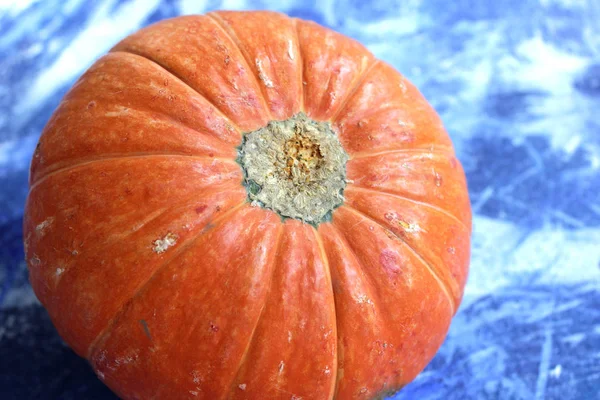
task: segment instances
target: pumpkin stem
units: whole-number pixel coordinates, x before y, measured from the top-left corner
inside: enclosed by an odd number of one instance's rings
[[[294,218],[315,225],[327,221],[334,209],[343,203],[343,191],[346,186],[346,164],[348,156],[329,123],[313,121],[302,112],[284,121],[271,121],[264,127],[252,132],[245,133],[237,160],[244,172],[244,185],[248,193],[248,199],[252,204],[273,210],[284,218]]]

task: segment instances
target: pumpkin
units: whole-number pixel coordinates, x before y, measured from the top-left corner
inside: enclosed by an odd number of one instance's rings
[[[88,359],[99,378],[123,399],[369,399],[395,392],[415,378],[440,348],[461,300],[467,275],[470,248],[471,214],[464,173],[440,118],[416,88],[389,65],[377,59],[357,42],[314,23],[271,12],[214,12],[207,15],[179,17],[154,24],[127,37],[93,65],[68,92],[45,127],[33,157],[24,223],[24,242],[32,287],[64,340],[77,354]]]

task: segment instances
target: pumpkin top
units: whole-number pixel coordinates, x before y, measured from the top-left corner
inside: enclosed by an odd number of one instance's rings
[[[313,121],[302,112],[284,121],[271,121],[267,126],[246,134],[240,149],[238,160],[244,171],[249,200],[255,205],[259,205],[277,212],[282,218],[295,218],[315,225],[330,218],[332,210],[343,203],[343,190],[346,185],[345,165],[348,157],[329,123]]]

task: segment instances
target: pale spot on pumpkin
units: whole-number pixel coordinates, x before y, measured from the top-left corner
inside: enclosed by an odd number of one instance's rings
[[[451,254],[455,254],[456,250],[455,251],[455,247],[451,247],[453,246],[447,248],[447,252]]]
[[[262,65],[262,61],[256,58],[255,63],[258,71],[258,75],[259,79],[263,82],[265,86],[269,88],[273,88],[274,86],[273,82],[270,79],[266,74],[263,69]]]
[[[194,370],[191,374],[193,379],[193,381],[195,384],[199,384],[202,380],[202,376],[201,375],[198,371]]]
[[[439,187],[441,186],[443,182],[443,178],[442,177],[437,171],[433,170],[434,177],[435,183],[436,186]]]
[[[402,81],[400,81],[398,85],[400,89],[403,92],[401,93],[406,93],[407,89],[405,83]]]
[[[300,397],[302,396],[292,395],[290,399],[291,400],[301,400],[304,398]]]
[[[247,386],[246,384],[241,384],[237,386],[239,387],[238,388],[243,391],[245,391]]]
[[[66,269],[61,268],[57,268],[55,272],[55,275],[57,278],[60,277],[65,270]]]
[[[328,376],[331,374],[331,370],[330,370],[329,366],[326,366],[324,370],[324,374]]]
[[[176,244],[178,236],[170,232],[161,239],[158,239],[153,242],[153,251],[158,254],[164,253],[168,249]]]
[[[107,351],[106,350],[102,350],[98,355],[97,358],[97,362],[100,363],[106,360]]]
[[[50,217],[45,220],[36,226],[35,230],[36,230],[37,235],[41,236],[45,235],[49,227],[54,223],[55,219],[54,217]]]
[[[118,367],[129,364],[135,361],[137,361],[138,357],[139,357],[138,350],[133,350],[129,354],[114,358],[113,366],[110,366],[109,364],[108,368],[114,371]]]
[[[279,373],[280,375],[283,371],[285,367],[285,365],[284,361],[280,361],[278,368]]]
[[[288,331],[288,343],[291,343],[292,339],[292,332],[290,331]]]
[[[359,304],[368,304],[372,305],[373,304],[372,300],[366,295],[362,294],[358,296],[357,295],[356,302]]]
[[[105,377],[104,373],[103,373],[99,371],[98,370],[97,374],[100,379],[103,380],[105,379]]]
[[[36,267],[40,265],[41,265],[41,259],[35,254],[30,258],[29,262],[32,267]]]
[[[287,54],[290,59],[290,60],[294,60],[295,57],[293,51],[293,44],[292,40],[288,40],[288,45]]]
[[[129,109],[126,107],[118,106],[116,111],[112,111],[105,113],[105,116],[108,117],[114,117],[127,116],[129,113]]]
[[[426,230],[422,229],[418,223],[408,222],[403,220],[394,212],[388,212],[384,214],[385,219],[391,223],[391,224],[396,225],[402,228],[405,232],[410,233],[417,233]]]
[[[27,255],[30,242],[31,237],[31,233],[28,233],[24,241],[24,251]]]
[[[189,391],[189,393],[193,396],[198,396],[199,392],[195,391]]]

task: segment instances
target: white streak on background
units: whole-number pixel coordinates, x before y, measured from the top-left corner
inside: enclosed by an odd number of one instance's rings
[[[112,15],[110,14],[115,2],[105,2],[96,11],[83,30],[62,52],[59,58],[39,74],[31,87],[23,96],[15,108],[17,119],[24,122],[29,121],[31,113],[36,111],[46,99],[60,88],[72,81],[93,63],[100,56],[105,53],[120,40],[140,27],[144,20],[156,9],[160,2],[159,0],[138,0],[122,4]]]
[[[542,344],[540,357],[540,361],[536,385],[535,400],[543,400],[545,397],[546,388],[547,384],[551,358],[552,354],[553,338],[552,339],[553,331],[552,326],[546,326],[544,333],[544,340]]]

